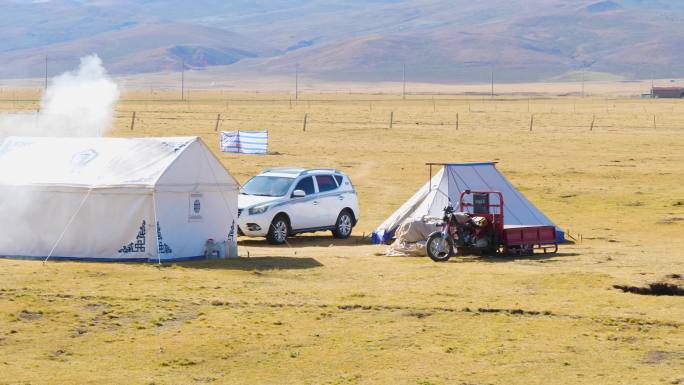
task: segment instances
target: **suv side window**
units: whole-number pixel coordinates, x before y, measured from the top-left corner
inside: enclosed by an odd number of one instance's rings
[[[321,193],[337,189],[337,184],[334,179],[331,175],[318,175],[317,174],[316,179],[318,185],[319,193]]]
[[[299,181],[294,189],[295,190],[302,190],[304,191],[306,195],[310,195],[315,194],[315,190],[313,181],[312,177],[305,177]]]
[[[338,186],[340,186],[341,188],[343,181],[343,177],[340,175],[336,175],[334,176],[338,184]]]

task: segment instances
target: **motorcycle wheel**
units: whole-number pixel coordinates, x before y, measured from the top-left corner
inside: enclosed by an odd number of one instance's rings
[[[453,241],[449,238],[440,233],[436,233],[431,235],[428,239],[426,244],[427,254],[433,261],[438,262],[444,262],[448,261],[453,254]]]

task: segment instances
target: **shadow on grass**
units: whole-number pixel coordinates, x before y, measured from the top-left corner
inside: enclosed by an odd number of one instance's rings
[[[558,252],[556,253],[552,253],[542,254],[542,253],[530,255],[479,255],[457,256],[452,257],[448,262],[464,263],[475,262],[498,263],[504,263],[516,261],[538,261],[542,263],[547,262],[554,262],[553,258],[576,256],[580,255],[579,253],[569,252]]]
[[[217,270],[223,269],[228,270],[240,270],[244,271],[267,270],[288,270],[309,269],[324,266],[314,258],[304,257],[251,257],[250,258],[218,259],[178,262],[172,263],[171,266],[176,266],[185,268]]]
[[[346,239],[339,239],[331,236],[309,235],[298,235],[287,239],[287,243],[279,246],[268,243],[265,238],[251,238],[241,237],[239,240],[239,246],[244,246],[249,248],[270,247],[276,247],[288,248],[288,243],[291,248],[318,247],[341,246],[354,246],[371,245],[370,238],[357,235],[353,235]]]

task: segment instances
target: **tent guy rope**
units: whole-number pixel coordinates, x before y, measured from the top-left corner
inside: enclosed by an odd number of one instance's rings
[[[72,223],[81,210],[93,189],[91,187],[81,202],[79,206],[68,222],[57,240],[52,247],[49,253],[43,262],[45,264],[52,255],[54,251],[61,241]]]

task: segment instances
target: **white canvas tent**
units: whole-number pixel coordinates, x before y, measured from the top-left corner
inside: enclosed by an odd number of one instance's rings
[[[442,217],[444,208],[451,201],[457,211],[461,192],[466,190],[479,191],[498,191],[502,193],[504,202],[504,218],[505,226],[537,225],[552,225],[556,227],[556,235],[559,242],[564,240],[564,232],[522,195],[496,168],[494,162],[478,163],[444,164],[442,169],[435,174],[427,183],[374,231],[371,238],[374,243],[386,243],[391,241],[398,226],[408,219],[417,219],[425,216],[434,217]]]
[[[203,257],[205,243],[209,237],[217,242],[226,241],[226,257],[236,257],[237,183],[198,137],[151,138],[45,138],[9,137],[0,146],[0,257],[75,259],[109,261],[168,261]]]

